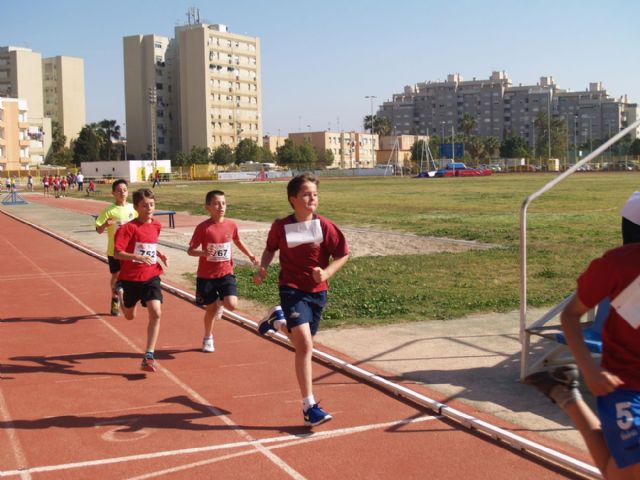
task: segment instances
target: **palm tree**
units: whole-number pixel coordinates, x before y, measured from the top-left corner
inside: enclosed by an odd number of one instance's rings
[[[389,120],[386,116],[374,115],[373,118],[373,133],[382,136],[387,136],[391,134],[392,128],[391,124]],[[372,115],[368,115],[364,117],[363,124],[365,131],[371,131]]]
[[[100,130],[102,135],[105,140],[107,149],[107,160],[110,160],[113,140],[119,140],[121,136],[120,127],[115,120],[107,120],[105,119],[99,123]]]
[[[475,129],[477,125],[477,122],[475,118],[469,114],[465,113],[461,119],[459,125],[459,129],[463,131],[466,136],[469,136]]]

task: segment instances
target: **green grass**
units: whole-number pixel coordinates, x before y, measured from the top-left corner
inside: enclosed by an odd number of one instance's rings
[[[553,178],[551,174],[524,175],[495,175],[490,177],[426,179],[400,178],[322,179],[320,186],[320,213],[342,226],[364,227],[492,243],[500,248],[451,254],[353,258],[331,282],[330,300],[324,315],[324,326],[381,324],[429,319],[450,319],[473,313],[518,309],[519,249],[519,212],[523,200]],[[545,306],[558,302],[575,288],[575,279],[592,258],[621,243],[619,210],[638,185],[638,173],[577,173],[533,202],[528,211],[528,298],[530,306]],[[216,187],[225,191],[229,207],[227,215],[232,218],[269,222],[290,212],[284,182],[260,183],[211,182],[164,185],[156,191],[159,208],[204,214],[203,199],[208,190]],[[276,269],[272,269],[266,286],[256,287],[251,283],[251,268],[237,268],[239,291],[243,296],[268,305],[277,302]]]

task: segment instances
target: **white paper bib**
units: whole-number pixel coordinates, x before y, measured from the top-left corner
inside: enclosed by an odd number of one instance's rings
[[[320,243],[323,241],[323,234],[319,218],[303,222],[299,222],[285,225],[285,233],[288,247],[293,248],[303,244]]]
[[[225,262],[231,260],[232,252],[232,247],[230,241],[225,243],[211,243],[207,244],[207,252],[208,254],[206,258],[208,262]]]
[[[134,254],[152,258],[152,264],[157,264],[157,258],[156,254],[157,250],[157,244],[153,243],[146,243],[136,242],[134,249]],[[138,263],[142,263],[143,262],[135,261]]]
[[[629,323],[636,330],[640,324],[640,275],[632,282],[616,297],[612,300],[611,305],[623,319]]]

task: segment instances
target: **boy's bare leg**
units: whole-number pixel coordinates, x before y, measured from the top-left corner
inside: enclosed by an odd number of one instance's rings
[[[204,322],[204,337],[208,337],[212,335],[213,327],[216,320],[221,318],[223,312],[223,308],[220,302],[217,301],[210,304],[205,307]]]
[[[150,300],[146,302],[148,311],[149,321],[147,331],[147,341],[146,352],[153,352],[159,335],[161,312],[161,302],[158,300]]]
[[[128,308],[123,305],[122,304],[121,310],[124,316],[127,320],[132,320],[135,318],[136,312],[136,308],[135,304],[132,308]]]
[[[303,399],[313,395],[312,382],[312,359],[313,339],[311,333],[309,324],[307,323],[292,328],[289,337],[295,348],[295,366],[296,376]]]

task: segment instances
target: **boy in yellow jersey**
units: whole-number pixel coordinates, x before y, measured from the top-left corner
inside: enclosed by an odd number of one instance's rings
[[[118,279],[120,268],[120,262],[114,258],[114,239],[116,231],[120,226],[129,222],[137,217],[137,213],[132,204],[127,203],[128,191],[128,182],[123,179],[119,179],[112,183],[112,194],[116,202],[103,210],[96,219],[95,223],[96,231],[101,235],[106,229],[108,236],[108,242],[107,251],[109,270],[111,275],[110,279],[111,301],[111,315],[115,316],[119,315],[122,293],[122,289],[119,284]]]

